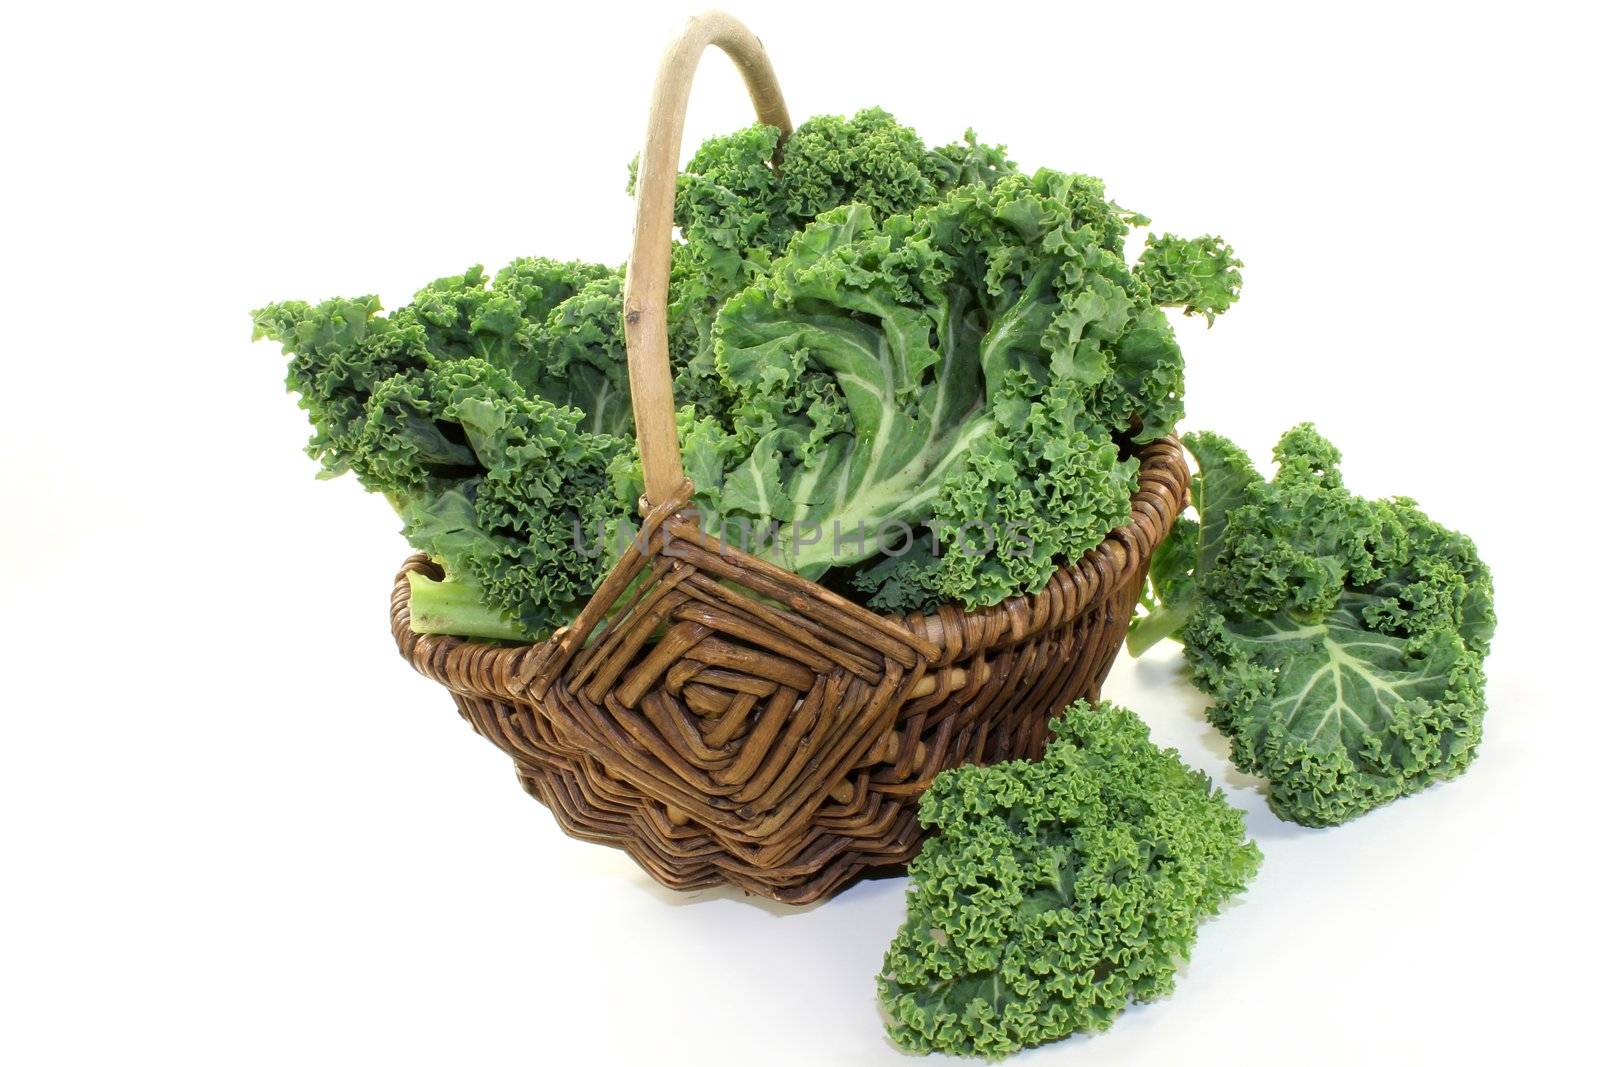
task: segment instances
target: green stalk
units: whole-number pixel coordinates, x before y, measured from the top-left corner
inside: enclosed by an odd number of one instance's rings
[[[1127,640],[1127,648],[1130,655],[1137,657],[1162,640],[1173,636],[1187,621],[1190,615],[1190,606],[1171,607],[1162,605],[1136,620],[1137,625],[1131,628]]]
[[[435,581],[414,571],[408,574],[410,589],[411,630],[420,634],[442,634],[475,638],[486,638],[515,642],[527,642],[530,638],[510,616],[483,601],[480,590],[471,584],[450,579]]]

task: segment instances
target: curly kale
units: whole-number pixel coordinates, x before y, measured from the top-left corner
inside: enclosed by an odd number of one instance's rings
[[[675,216],[691,260],[703,268],[711,292],[731,289],[760,275],[795,234],[820,215],[845,204],[861,204],[880,216],[901,214],[935,201],[959,185],[992,183],[1017,169],[1000,150],[978,144],[969,131],[967,143],[929,150],[915,132],[879,108],[869,108],[852,117],[818,116],[798,126],[783,144],[780,168],[773,165],[780,135],[775,128],[759,125],[703,143],[678,179]]]
[[[1123,256],[1123,240],[1137,217],[1108,200],[1098,179],[1045,170],[954,190],[937,202],[880,220],[861,204],[825,213],[798,235],[763,278],[726,303],[718,321],[718,369],[736,393],[735,420],[755,440],[750,459],[723,491],[721,509],[867,532],[847,555],[827,537],[809,545],[779,545],[786,566],[808,574],[881,556],[853,576],[853,585],[883,610],[915,611],[944,600],[977,606],[1041,588],[1062,561],[1076,559],[1127,518],[1138,465],[1118,440],[1148,441],[1167,433],[1181,413],[1182,361],[1171,325]],[[904,541],[906,528],[922,529],[902,556],[886,552]]]
[[[461,632],[512,639],[548,632],[569,618],[605,575],[607,560],[583,551],[574,530],[604,530],[627,505],[614,497],[609,469],[624,446],[623,439],[583,429],[584,412],[523,391],[514,359],[517,310],[507,307],[494,332],[475,331],[463,306],[492,307],[491,299],[469,300],[477,280],[471,274],[422,290],[415,302],[387,317],[378,315],[376,299],[276,304],[255,313],[257,334],[279,341],[291,356],[289,378],[318,431],[308,449],[330,475],[349,470],[371,491],[386,495],[402,517],[407,540],[443,563],[450,579],[442,584],[414,576],[413,625],[421,632]]]
[[[864,204],[880,216],[904,213],[934,201],[960,185],[992,182],[1017,170],[1000,149],[978,144],[969,131],[966,143],[929,150],[915,132],[880,109],[870,107],[849,118],[820,115],[801,124],[782,145],[781,167],[773,167],[780,131],[762,124],[704,142],[679,175],[674,219],[684,239],[674,250],[669,312],[672,349],[681,366],[674,385],[679,403],[693,402],[698,413],[728,420],[733,400],[728,386],[717,377],[714,358],[716,312],[729,297],[765,276],[796,234],[821,214],[845,204]]]
[[[1178,964],[1189,957],[1200,922],[1242,891],[1260,866],[1260,852],[1246,837],[1243,818],[1204,775],[1185,766],[1174,751],[1157,749],[1137,716],[1111,704],[1080,701],[1064,710],[1041,760],[963,767],[942,773],[921,800],[919,818],[934,832],[911,865],[906,920],[888,950],[878,984],[892,1039],[906,1050],[1000,1057],[1022,1048],[1108,1027],[1131,1002],[1147,1002],[1173,992]]]
[[[1239,269],[1242,265],[1234,256],[1232,247],[1215,236],[1187,239],[1166,234],[1149,237],[1136,270],[1149,287],[1155,302],[1163,306],[1182,307],[1185,314],[1203,314],[1209,324],[1239,299],[1241,280]]]
[[[1307,423],[1287,432],[1276,447],[1277,475],[1267,482],[1238,447],[1215,434],[1191,434],[1184,440],[1200,464],[1193,499],[1201,520],[1183,525],[1155,559],[1146,607],[1129,640],[1135,654],[1169,633],[1182,641],[1196,684],[1213,698],[1208,718],[1231,739],[1234,764],[1267,781],[1269,801],[1279,816],[1311,826],[1336,825],[1465,770],[1476,754],[1485,712],[1483,664],[1495,624],[1491,578],[1470,540],[1433,522],[1409,499],[1365,500],[1343,486],[1337,450]]]
[[[881,109],[807,121],[779,146],[778,130],[759,125],[705,142],[678,178],[667,334],[685,460],[707,528],[809,577],[865,593],[882,610],[916,611],[952,599],[974,607],[1033,590],[1127,519],[1136,466],[1131,447],[1168,432],[1181,412],[1182,361],[1161,307],[1201,300],[1183,286],[1204,272],[1188,264],[1164,282],[1123,258],[1126,233],[1148,221],[1111,203],[1097,179],[1042,170],[1030,177],[969,132],[963,143],[932,149]],[[396,504],[410,541],[445,566],[448,583],[414,579],[413,625],[421,630],[513,639],[539,639],[573,614],[605,573],[640,491],[622,321],[622,270],[598,264],[518,259],[490,279],[480,267],[433,282],[385,317],[374,298],[274,304],[255,313],[256,336],[277,339],[290,357],[288,380],[315,428],[308,450],[331,476],[348,470]],[[762,544],[773,522],[787,532]]]

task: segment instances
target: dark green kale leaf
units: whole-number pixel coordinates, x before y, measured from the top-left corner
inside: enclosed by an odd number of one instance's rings
[[[1002,150],[967,140],[934,150],[880,109],[804,122],[779,148],[778,131],[760,125],[705,142],[678,178],[667,326],[685,467],[709,527],[755,532],[788,523],[788,535],[746,547],[807,576],[867,592],[881,610],[916,611],[946,600],[977,606],[1032,590],[1126,519],[1135,468],[1131,447],[1167,432],[1181,412],[1182,361],[1160,305],[1185,293],[1157,292],[1124,260],[1124,236],[1146,220],[1109,202],[1098,180],[1046,171],[1021,176]],[[290,356],[288,381],[314,424],[309,450],[329,476],[349,470],[396,505],[411,541],[444,564],[450,583],[426,585],[412,601],[414,626],[470,636],[543,637],[591,593],[612,555],[595,542],[631,517],[640,485],[622,323],[622,270],[598,264],[521,258],[490,278],[480,267],[435,281],[387,316],[374,299],[278,304],[256,312],[256,335],[277,338]],[[445,383],[471,374],[479,395],[457,402]],[[564,482],[542,466],[575,462]],[[939,552],[941,529],[956,536]],[[903,555],[887,549],[911,537]]]
[[[1209,719],[1231,739],[1235,765],[1266,780],[1270,804],[1282,817],[1313,826],[1334,825],[1462,772],[1476,755],[1485,714],[1483,663],[1494,627],[1491,578],[1470,540],[1429,520],[1410,499],[1365,500],[1344,488],[1337,450],[1307,423],[1285,433],[1275,452],[1279,472],[1269,483],[1236,445],[1214,434],[1191,434],[1184,439],[1200,465],[1193,501],[1201,519],[1193,534],[1177,539],[1147,593],[1147,612],[1134,627],[1130,647],[1136,653],[1169,632],[1182,641],[1196,684],[1213,698]],[[1172,561],[1188,547],[1189,574]]]
[[[474,330],[493,300],[467,295],[483,291],[470,274],[424,290],[416,302],[386,318],[377,314],[377,300],[329,301],[316,307],[295,301],[255,312],[256,334],[278,340],[290,355],[289,387],[300,392],[317,431],[309,450],[329,474],[351,470],[368,490],[384,494],[402,516],[407,540],[445,565],[450,586],[414,579],[413,626],[422,632],[450,632],[513,639],[544,635],[571,616],[602,578],[609,563],[602,552],[586,553],[580,531],[593,543],[632,506],[616,497],[608,471],[625,442],[584,430],[585,412],[525,393],[508,364],[516,329]]]
[[[934,832],[910,867],[906,920],[888,949],[878,985],[892,1040],[909,1051],[999,1057],[1081,1031],[1104,1030],[1131,1003],[1149,1002],[1173,992],[1177,968],[1191,954],[1200,922],[1245,888],[1258,869],[1261,853],[1246,837],[1243,818],[1204,775],[1185,766],[1174,751],[1157,749],[1137,716],[1111,704],[1080,701],[1065,709],[1041,760],[966,766],[941,773],[920,802],[919,819]]]
[[[1059,566],[1077,559],[1127,518],[1138,465],[1122,443],[1149,441],[1170,431],[1181,411],[1182,361],[1170,324],[1125,260],[1123,240],[1137,217],[1108,200],[1098,179],[1044,170],[955,189],[936,202],[880,221],[859,204],[827,213],[800,232],[762,278],[725,304],[717,322],[719,372],[738,394],[733,418],[755,442],[744,465],[730,471],[721,501],[727,514],[771,515],[866,536],[778,546],[784,564],[806,575],[870,560],[851,580],[882,610],[916,611],[945,600],[978,606],[1041,588]],[[904,541],[907,526],[917,531],[911,549],[900,556],[885,550]]]

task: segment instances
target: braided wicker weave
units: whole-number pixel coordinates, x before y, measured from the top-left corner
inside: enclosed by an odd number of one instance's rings
[[[1145,446],[1131,520],[1076,564],[1057,571],[1044,590],[971,613],[949,605],[926,617],[881,616],[805,579],[708,537],[699,528],[679,459],[666,351],[665,306],[673,187],[689,81],[707,43],[724,48],[740,67],[762,120],[788,131],[788,117],[760,43],[727,15],[695,19],[662,63],[638,180],[639,213],[625,299],[629,368],[647,493],[642,530],[575,621],[543,643],[511,647],[411,631],[407,573],[443,576],[423,555],[410,558],[395,584],[390,624],[402,652],[418,671],[444,684],[473,728],[513,757],[520,779],[573,836],[621,847],[663,884],[682,889],[728,884],[787,903],[804,904],[831,894],[866,872],[901,867],[917,850],[916,799],[938,772],[961,763],[1039,756],[1048,717],[1074,698],[1096,695],[1122,641],[1152,553],[1185,504],[1189,476],[1180,449],[1170,438]]]

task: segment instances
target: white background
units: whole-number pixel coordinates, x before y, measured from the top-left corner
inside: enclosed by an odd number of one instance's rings
[[[393,307],[432,277],[531,253],[621,262],[632,224],[624,171],[639,142],[655,59],[689,6],[323,4],[30,6],[6,14],[0,47],[4,163],[0,423],[0,864],[0,1058],[10,1063],[908,1064],[884,1039],[872,979],[902,912],[903,880],[877,881],[798,913],[713,891],[684,896],[658,889],[620,854],[567,839],[515,782],[509,761],[460,722],[445,691],[406,668],[386,631],[390,577],[407,551],[386,505],[348,480],[316,482],[276,348],[248,343],[248,310],[271,300],[379,293]],[[1347,479],[1364,494],[1406,493],[1476,539],[1500,587],[1486,741],[1470,774],[1338,829],[1313,832],[1275,820],[1202,719],[1203,700],[1180,679],[1176,645],[1116,666],[1105,688],[1243,805],[1267,860],[1247,896],[1205,927],[1173,998],[1131,1011],[1108,1033],[1025,1054],[1022,1063],[1425,1063],[1544,1059],[1575,1038],[1594,992],[1595,596],[1596,216],[1594,26],[1580,6],[1273,5],[1229,14],[1218,5],[746,3],[734,8],[766,40],[796,118],[880,103],[939,144],[973,126],[1025,165],[1091,171],[1164,230],[1224,233],[1246,263],[1243,303],[1211,329],[1183,320],[1191,428],[1222,429],[1264,460],[1279,431],[1310,418],[1345,449]],[[749,121],[735,75],[708,56],[692,103],[688,144]]]

